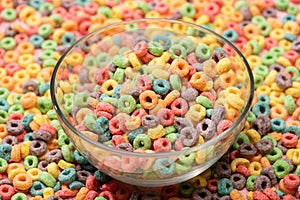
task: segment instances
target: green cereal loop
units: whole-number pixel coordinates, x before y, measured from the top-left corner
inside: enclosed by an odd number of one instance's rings
[[[139,1],[137,7],[143,11],[145,15],[147,12],[149,12],[149,7],[147,3],[143,1]]]
[[[196,57],[200,58],[203,62],[204,61],[210,58],[212,54],[212,52],[209,46],[205,44],[199,44],[196,48],[195,54],[196,52]]]
[[[14,95],[13,99],[13,103],[16,104],[20,104],[20,100],[23,95],[24,94],[17,94],[15,95]]]
[[[290,73],[293,75],[292,78],[293,82],[294,81],[298,80],[296,79],[299,78],[299,73],[298,69],[292,66],[289,66],[285,68],[285,72]]]
[[[170,84],[173,90],[178,90],[180,93],[182,85],[181,82],[180,76],[177,74],[172,74],[170,77]]]
[[[257,25],[260,30],[260,34],[264,36],[268,36],[272,30],[272,26],[267,22],[262,22],[264,23],[261,23]]]
[[[125,26],[125,30],[127,31],[131,31],[138,30],[139,26],[138,24],[128,24]]]
[[[170,126],[165,127],[165,135],[167,135],[171,133],[176,133],[177,131],[177,130],[174,125],[170,125]]]
[[[113,75],[113,79],[117,81],[119,83],[123,83],[124,82],[124,78],[125,74],[124,72],[125,70],[121,68],[117,68],[114,74]]]
[[[271,162],[269,163],[273,163],[277,160],[281,158],[282,158],[283,153],[282,152],[279,148],[275,147],[274,148],[270,153],[269,153],[264,156]]]
[[[245,143],[249,144],[250,142],[250,141],[247,135],[243,133],[240,133],[235,140],[232,146],[234,149],[238,149],[240,145],[240,144]]]
[[[17,15],[16,10],[11,8],[7,8],[3,10],[1,14],[2,19],[5,21],[10,22],[15,20]]]
[[[8,164],[6,160],[2,158],[0,158],[0,173],[4,173],[6,170],[8,166]]]
[[[69,94],[64,94],[63,99],[64,102],[69,101],[73,101],[74,95],[73,93],[67,93]]]
[[[264,78],[262,76],[258,75],[254,75],[254,84],[255,88],[257,88],[263,84],[263,82]]]
[[[94,124],[97,118],[97,116],[93,113],[87,113],[84,117],[83,121],[85,126],[90,130],[94,130]]]
[[[64,107],[65,111],[69,114],[72,112],[73,106],[73,101],[71,100],[67,100],[69,101],[65,101]]]
[[[180,41],[179,44],[185,47],[187,51],[187,53],[189,53],[195,50],[196,46],[196,45],[191,39],[187,38],[182,38],[184,39]]]
[[[280,11],[284,11],[287,10],[287,9],[289,5],[289,0],[275,0],[275,8]]]
[[[69,146],[73,147],[73,145],[66,134],[62,135],[58,137],[58,144],[61,149],[64,145],[69,145]]]
[[[56,14],[52,14],[51,13],[50,18],[55,21],[56,28],[59,28],[61,26],[62,22],[62,17],[60,15]]]
[[[37,156],[31,155],[29,155],[25,157],[24,162],[24,166],[26,170],[33,169],[31,168],[36,168],[38,165],[38,161],[39,163]]]
[[[248,177],[246,183],[246,187],[248,191],[254,191],[254,182],[257,177],[257,176],[252,175]]]
[[[105,197],[99,196],[95,198],[93,199],[95,200],[107,200]]]
[[[170,133],[166,135],[165,134],[165,138],[171,142],[172,143],[174,143],[178,138],[177,134],[175,133]]]
[[[288,162],[284,160],[277,160],[272,166],[273,169],[275,173],[276,177],[281,179],[282,178],[290,172],[290,166]]]
[[[123,112],[129,114],[135,110],[136,106],[136,100],[130,95],[124,95],[122,96],[121,96],[118,103],[118,107],[122,113]]]
[[[8,97],[10,93],[8,89],[4,88],[0,88],[0,98],[2,98],[6,100],[7,100],[7,96]]]
[[[121,47],[118,52],[119,55],[126,55],[132,51],[129,47]]]
[[[100,6],[97,11],[97,14],[103,14],[103,15],[107,17],[105,18],[112,18],[112,13],[110,8],[106,6]]]
[[[103,52],[96,56],[96,59],[95,59],[97,63],[96,67],[106,67],[104,66],[108,65],[112,58],[111,57],[108,53],[103,53]],[[93,56],[92,58],[94,58]]]
[[[234,5],[235,10],[240,11],[242,7],[249,7],[248,2],[247,2],[243,0],[239,0],[241,1],[236,1]]]
[[[28,198],[26,194],[22,193],[18,193],[14,194],[11,198],[11,200],[28,200]]]
[[[252,54],[257,55],[260,53],[261,49],[261,48],[258,42],[254,40],[252,40],[248,43],[251,45],[252,49]]]
[[[297,107],[297,105],[295,103],[294,98],[290,95],[288,95],[283,98],[284,106],[290,115],[292,114]]]
[[[47,97],[43,96],[39,98],[38,98],[37,102],[37,106],[40,111],[44,114],[48,112],[48,111],[52,109],[53,105],[51,100]]]
[[[86,57],[83,63],[83,65],[86,69],[91,70],[92,68],[96,68],[97,66],[97,62],[95,57],[93,56],[90,56]]]
[[[271,136],[267,135],[266,134],[263,138],[262,136],[262,139],[270,139],[273,143],[274,147],[278,146],[277,145],[277,142],[275,138]]]
[[[52,31],[53,31],[53,27],[49,24],[43,24],[43,25],[39,27],[38,32],[38,34],[45,38],[46,38],[51,35]]]
[[[56,53],[52,50],[46,50],[42,52],[40,58],[43,60],[54,58],[54,53]]]
[[[251,22],[256,25],[260,25],[258,24],[262,23],[266,22],[266,20],[263,16],[259,15],[255,15],[257,16],[253,16],[251,19]]]
[[[8,113],[10,115],[13,113],[18,113],[23,114],[24,112],[24,111],[23,107],[19,104],[15,104],[13,105],[9,108]]]
[[[0,46],[5,50],[10,50],[14,49],[16,45],[16,40],[15,42],[14,38],[10,37],[6,37],[2,39],[0,43]]]
[[[208,109],[213,107],[213,104],[211,100],[204,96],[201,96],[201,95],[197,97],[196,100],[197,103],[205,107],[205,108],[209,108]]]
[[[278,57],[283,55],[285,52],[284,48],[280,47],[275,46],[277,47],[273,47],[268,51],[273,54],[274,54]]]
[[[141,104],[137,104],[136,107],[136,109],[138,109],[142,108]]]
[[[52,119],[52,122],[51,120],[50,124],[55,127],[59,132],[62,128],[58,120],[59,119]]]
[[[189,26],[190,27],[187,27],[186,31],[186,35],[190,36],[194,36],[195,35],[195,31],[196,31],[194,28]]]
[[[277,57],[277,55],[273,53],[269,52],[265,53],[264,53],[261,58],[263,64],[267,66],[269,66],[275,63],[276,63]]]
[[[181,6],[180,11],[181,14],[186,17],[193,18],[195,16],[196,12],[196,11],[192,4],[190,3],[185,3],[185,4]]]
[[[57,62],[56,60],[52,58],[53,59],[47,59],[43,61],[43,66],[42,64],[43,68],[50,67],[55,67]]]
[[[259,75],[263,77],[264,78],[269,74],[269,70],[267,66],[263,65],[258,65],[254,67],[254,73],[255,75]]]
[[[175,166],[175,170],[177,174],[181,174],[185,172],[186,172],[191,169],[192,165],[187,165],[183,163],[179,162],[178,164],[176,161]]]
[[[113,62],[112,63],[118,67],[122,68],[126,68],[130,66],[131,65],[128,58],[123,56],[117,55],[119,56],[115,56],[113,59]]]
[[[148,135],[144,134],[140,134],[136,136],[133,142],[133,147],[136,149],[140,149],[145,150],[150,149],[151,145],[151,140]]]
[[[45,10],[46,9],[51,11],[51,13],[54,8],[54,5],[50,3],[46,3],[48,2],[44,3],[39,7],[39,11],[41,12]]]
[[[164,49],[163,45],[158,42],[154,41],[150,41],[148,44],[148,49],[149,53],[150,53],[155,56],[161,56],[164,51]]]
[[[59,129],[57,132],[57,134],[58,138],[64,135],[66,135],[66,134],[63,129]]]
[[[109,79],[114,79],[114,73],[113,72],[109,72]]]
[[[47,172],[43,171],[39,174],[38,179],[38,180],[42,182],[44,184],[49,187],[53,187],[56,183],[56,179],[50,174]]]
[[[287,10],[288,14],[295,15],[299,12],[299,10],[297,6],[295,5],[290,5]]]
[[[89,96],[89,94],[84,92],[81,92],[75,95],[74,96],[74,105],[77,107],[84,107],[88,105],[87,100]]]
[[[193,161],[194,163],[195,156],[195,152],[191,152],[191,153],[186,155],[182,155],[178,157],[178,161],[176,161],[185,165],[192,165]]]
[[[115,98],[111,97],[106,97],[101,100],[104,102],[106,102],[111,104],[116,107],[118,107],[119,103],[119,100]]]
[[[41,48],[44,50],[55,50],[55,49],[57,46],[57,42],[53,40],[46,40],[41,44]]]
[[[74,160],[74,156],[72,148],[70,145],[63,145],[61,148],[62,155],[65,161],[69,162],[73,162]]]
[[[297,165],[297,167],[295,171],[294,170],[294,174],[296,174],[300,179],[300,165]]]
[[[183,182],[179,184],[178,188],[179,192],[182,196],[186,198],[191,197],[192,194],[195,189],[195,188],[194,184],[193,184],[189,182]]]
[[[171,58],[176,59],[176,58],[180,58],[184,59],[186,57],[187,53],[187,51],[185,47],[180,44],[175,44],[171,46],[169,50]],[[177,55],[178,54],[180,55]]]
[[[256,118],[255,114],[251,111],[250,110],[247,117],[247,121],[250,123],[256,119]]]

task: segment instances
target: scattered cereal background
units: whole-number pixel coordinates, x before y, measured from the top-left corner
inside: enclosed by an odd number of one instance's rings
[[[196,199],[254,199],[265,200],[282,199],[286,200],[299,199],[300,167],[300,75],[300,26],[299,0],[202,0],[188,1],[184,0],[140,1],[105,0],[0,0],[0,20],[1,24],[0,35],[0,200],[45,199],[94,199],[98,200],[109,199],[190,199],[195,191],[202,193]],[[208,27],[232,41],[244,54],[253,70],[255,78],[255,100],[244,129],[228,153],[211,169],[189,181],[161,188],[139,188],[117,182],[88,164],[80,164],[83,158],[77,151],[64,148],[68,139],[62,134],[58,134],[59,127],[50,97],[49,83],[53,69],[62,52],[71,44],[82,36],[100,27],[122,20],[156,17],[178,19],[191,22]],[[32,131],[39,131],[51,132],[51,138],[43,150],[34,148],[36,141],[32,139]],[[249,156],[244,152],[254,147],[270,153],[263,155],[259,153]],[[58,177],[63,170],[75,175],[59,181]],[[259,121],[261,113],[267,115],[266,124]],[[63,156],[49,158],[49,152]]]

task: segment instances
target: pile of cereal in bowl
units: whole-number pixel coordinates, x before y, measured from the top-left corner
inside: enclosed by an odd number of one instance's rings
[[[253,98],[254,86],[250,66],[243,61],[244,57],[230,42],[218,35],[196,25],[173,20],[157,19],[148,19],[122,22],[105,27],[90,34],[76,42],[60,59],[53,73],[51,85],[53,102],[63,127],[77,148],[91,163],[111,176],[123,181],[133,184],[157,186],[168,184],[191,178],[209,167],[226,152],[243,126]],[[137,182],[140,178],[144,183]]]

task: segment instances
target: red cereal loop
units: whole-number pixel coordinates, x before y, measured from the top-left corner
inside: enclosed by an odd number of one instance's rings
[[[182,98],[178,98],[176,99],[172,102],[170,106],[171,108],[171,109],[176,116],[183,116],[188,110],[188,104],[186,100]]]
[[[281,140],[283,145],[289,148],[292,148],[297,146],[298,141],[298,137],[295,135],[291,133],[286,133],[282,135]]]
[[[99,68],[94,74],[94,79],[97,84],[102,85],[105,81],[109,79],[109,69],[105,67],[106,68]]]
[[[97,191],[99,188],[99,183],[95,176],[88,176],[86,180],[86,187],[90,190],[92,190]]]
[[[13,62],[5,64],[4,68],[9,76],[13,76],[13,74],[21,69],[17,63]]]
[[[137,88],[141,90],[141,91],[150,90],[151,90],[152,86],[152,81],[151,77],[145,74],[140,76],[139,76],[137,80]]]
[[[64,199],[65,198],[69,198],[74,197],[74,193],[69,189],[62,189],[64,190],[60,190],[56,192],[55,191],[55,195]]]
[[[54,8],[52,12],[52,14],[56,14],[62,16],[66,14],[67,12],[65,8],[61,7],[56,7],[58,8]]]
[[[267,188],[263,190],[263,193],[271,200],[280,200],[280,198],[271,188]]]
[[[169,126],[173,124],[174,122],[174,114],[172,110],[166,108],[162,108],[158,110],[157,115],[158,119],[159,119],[161,124],[164,126]]]
[[[8,121],[13,120],[22,120],[23,119],[23,115],[19,113],[13,113],[8,117]]]
[[[284,51],[286,52],[282,55],[289,60],[292,64],[295,64],[296,60],[299,58],[299,53],[293,50],[288,50],[290,51]]]
[[[24,129],[23,133],[20,134],[15,136],[18,140],[19,144],[21,142],[23,142],[24,137],[27,133]]]
[[[158,2],[155,6],[155,10],[159,13],[163,15],[163,14],[167,14],[168,13],[170,8],[168,4],[169,3],[163,2]]]
[[[230,160],[234,160],[239,157],[239,150],[232,150],[234,151],[230,152]]]
[[[132,115],[130,116],[135,117],[139,117],[141,119],[148,114],[147,113],[145,110],[146,109],[141,108],[136,110],[132,113]]]
[[[263,2],[265,6],[265,7],[270,8],[274,7],[275,4],[273,0],[264,0]]]
[[[103,190],[101,191],[109,191],[114,193],[118,190],[119,186],[118,182],[114,180],[110,181],[102,185],[101,189]]]
[[[183,143],[181,139],[177,139],[175,142],[175,148],[177,151],[182,149],[184,147]]]
[[[10,185],[6,184],[2,184],[4,185],[0,185],[0,195],[2,198],[2,200],[10,200],[11,198],[15,193],[14,187]]]
[[[267,196],[263,193],[258,191],[254,191],[253,194],[253,200],[271,200],[267,197],[269,196]]]
[[[99,196],[101,196],[107,199],[108,200],[115,200],[115,197],[113,193],[109,191],[104,191],[100,193]]]
[[[92,24],[93,23],[89,21],[85,21],[81,23],[80,22],[79,28],[79,32],[83,35],[89,34],[88,33],[88,31],[90,27]]]
[[[238,165],[236,169],[236,173],[237,172],[241,174],[246,177],[249,177],[251,175],[250,170],[243,165]]]
[[[273,47],[276,47],[278,45],[278,41],[272,38],[268,37],[267,39],[266,37],[266,42],[265,49],[269,50]]]
[[[124,137],[120,135],[113,135],[111,141],[111,142],[113,146],[114,147],[115,147],[122,143],[125,143],[126,141]]]
[[[211,191],[212,193],[216,193],[217,192],[217,188],[218,180],[216,179],[211,179],[207,181],[207,189]]]
[[[86,4],[84,8],[84,11],[90,15],[95,15],[97,12],[98,7],[99,7],[97,3],[95,2],[91,2],[87,4]]]
[[[99,194],[95,191],[91,190],[90,191],[89,190],[87,194],[84,199],[85,200],[91,200],[95,199],[98,195]]]
[[[298,176],[294,174],[288,174],[284,176],[283,180],[284,186],[288,189],[292,190],[297,189],[297,188],[300,184],[300,180]]]
[[[110,132],[114,135],[120,135],[125,133],[126,128],[125,123],[125,119],[121,117],[116,116],[112,118],[109,122],[109,128]]]
[[[99,102],[96,107],[95,112],[96,110],[96,115],[99,110],[100,113],[100,111],[109,113],[110,114],[114,113],[115,111],[114,105],[113,107],[110,103],[104,102]]]
[[[123,14],[122,19],[124,20],[128,19],[132,19],[133,17],[133,11],[128,9],[123,9]]]
[[[211,21],[213,21],[215,17],[220,11],[220,7],[217,3],[211,2],[207,4],[206,5],[203,10],[203,14],[204,14],[208,15]]]
[[[144,18],[144,14],[142,10],[138,9],[134,11],[133,15],[133,19],[139,19]]]
[[[226,130],[230,127],[231,127],[233,123],[231,122],[233,121],[227,120],[222,120],[222,122],[221,120],[217,126],[217,134],[220,134]]]
[[[133,49],[135,54],[139,57],[142,57],[147,54],[148,50],[148,44],[147,42],[142,40],[143,41],[140,41],[134,45],[134,49]]]
[[[172,148],[171,143],[168,139],[164,138],[159,138],[155,140],[153,144],[154,151],[157,152],[170,152]]]
[[[40,130],[43,130],[50,133],[52,135],[56,134],[56,130],[57,131],[55,127],[50,124],[43,124],[40,126]]]
[[[288,194],[284,196],[283,199],[284,200],[297,200],[292,196],[294,195]]]

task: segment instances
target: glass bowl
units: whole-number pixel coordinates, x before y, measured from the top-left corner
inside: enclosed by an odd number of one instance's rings
[[[228,150],[243,127],[254,95],[254,84],[252,72],[245,58],[238,49],[226,39],[207,28],[186,22],[166,19],[142,19],[115,23],[99,29],[83,37],[74,43],[60,58],[54,70],[51,81],[51,97],[62,128],[76,148],[93,166],[117,180],[134,185],[153,187],[174,184],[193,178],[211,166]]]

